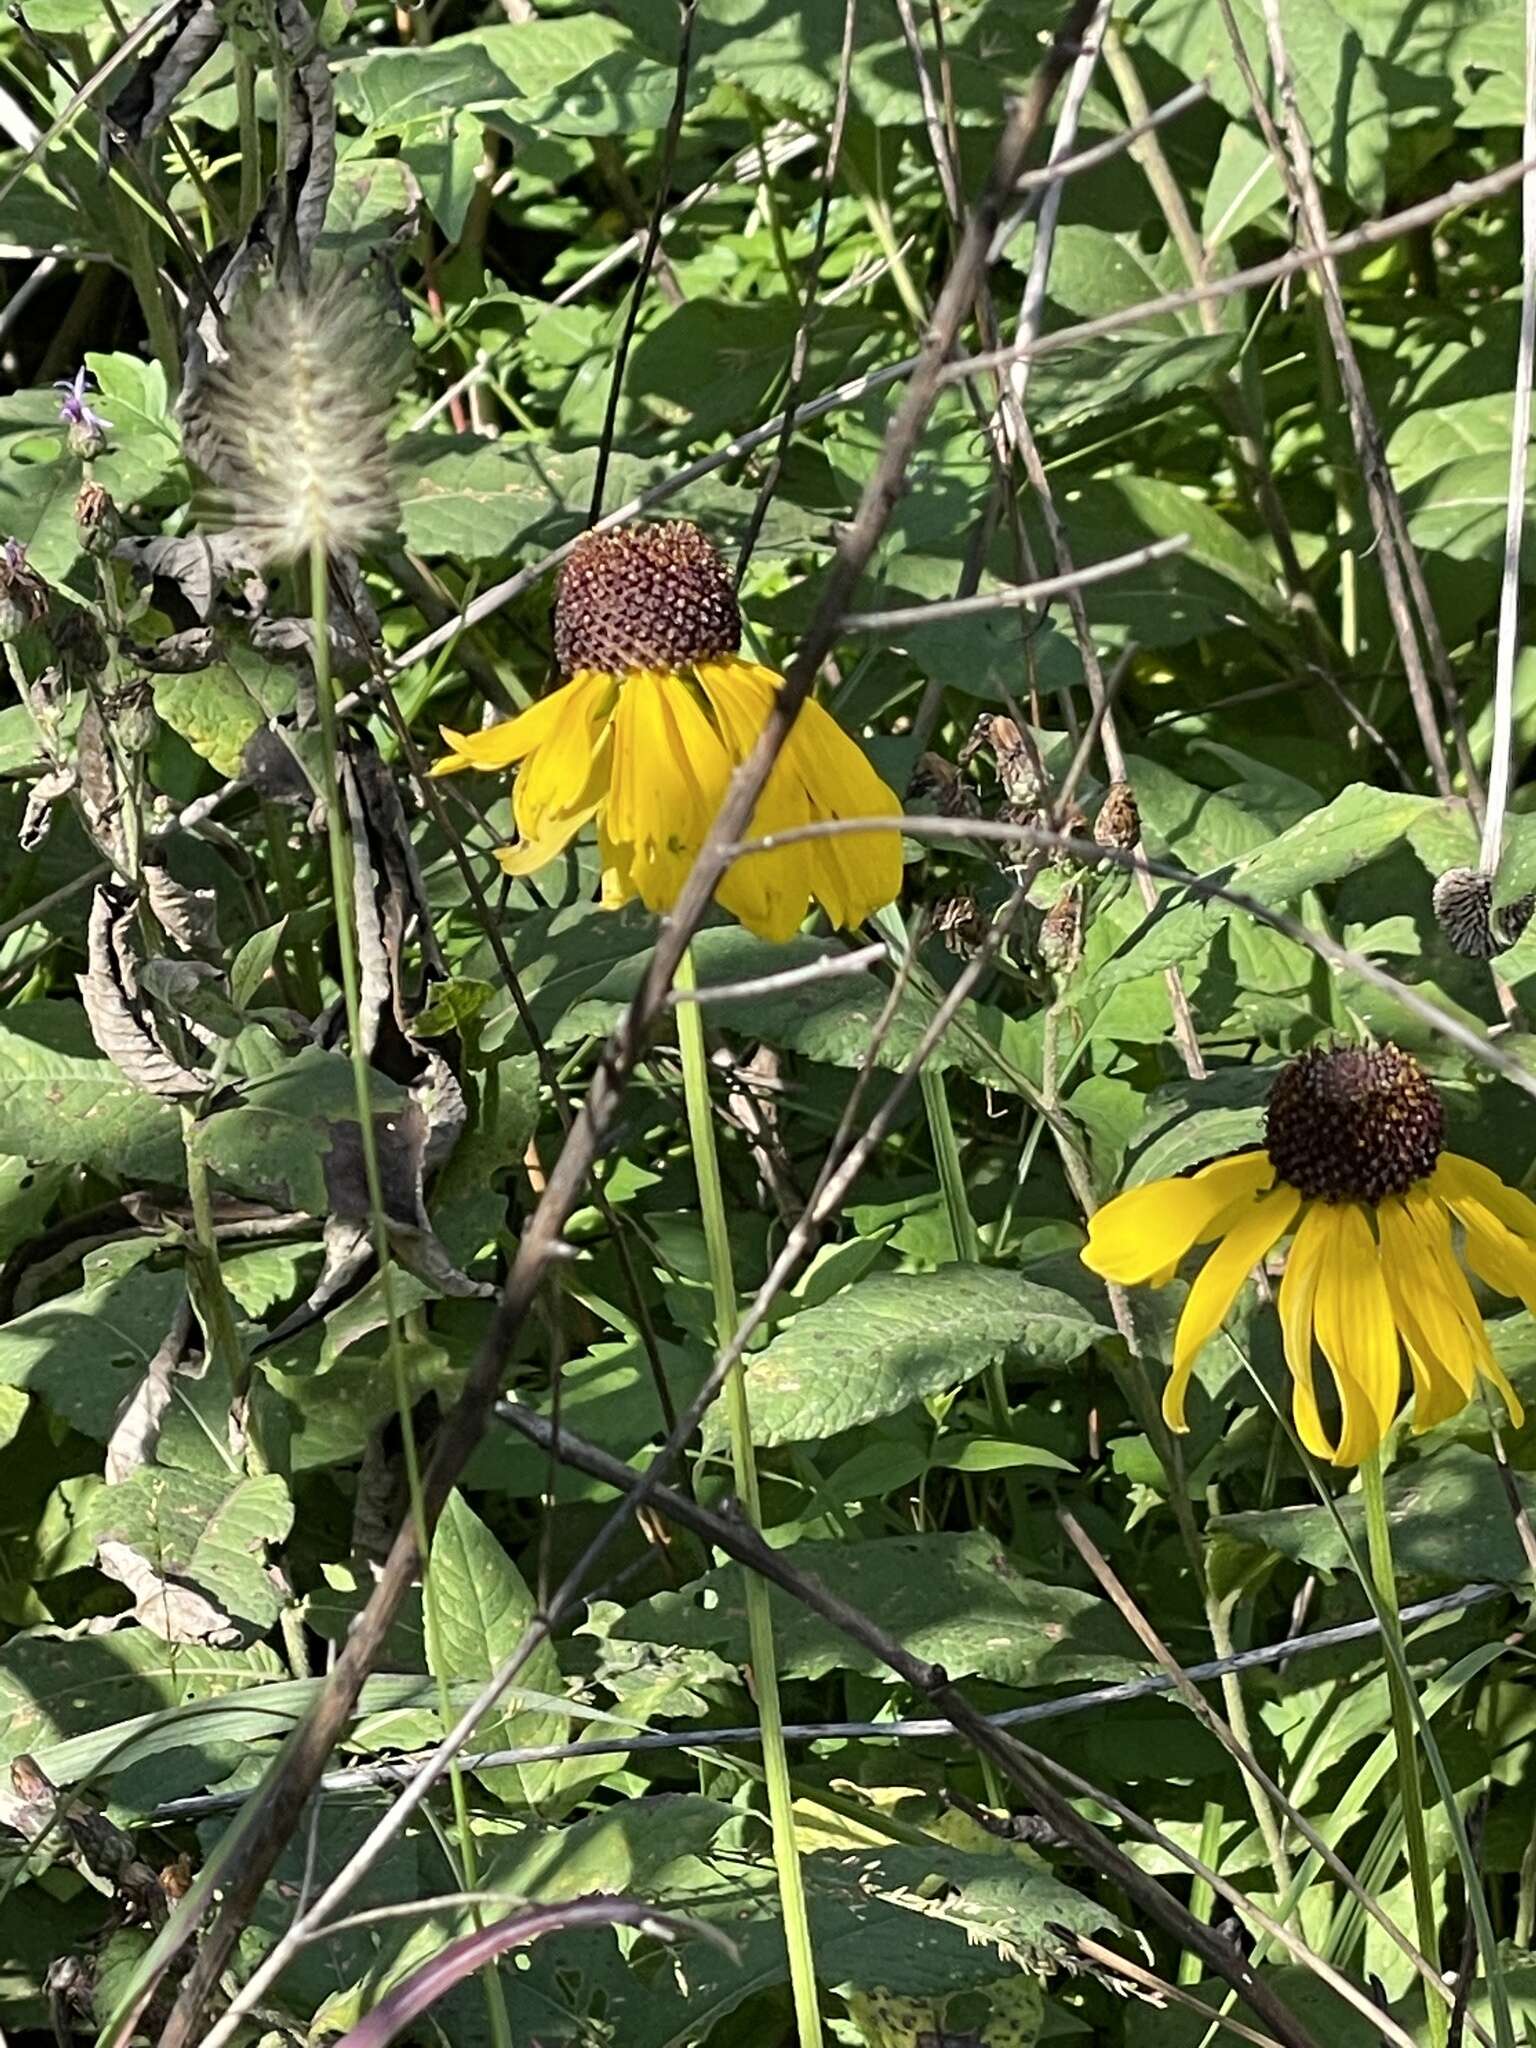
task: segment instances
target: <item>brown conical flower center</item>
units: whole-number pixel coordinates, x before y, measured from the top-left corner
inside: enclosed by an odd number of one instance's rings
[[[741,618],[730,576],[714,544],[692,523],[676,521],[634,526],[583,536],[561,569],[554,610],[555,653],[563,678],[585,669],[617,674],[630,670],[677,670],[692,662],[736,654],[741,642]]]
[[[1370,1050],[1355,1048],[1312,1049],[1286,1065],[1273,1086],[1268,1104],[1266,1146],[1279,1178],[1310,1198],[1372,1202],[1404,1192],[1429,1176],[1443,1147],[1443,1107],[1433,1084],[1414,1060],[1393,1045]]]

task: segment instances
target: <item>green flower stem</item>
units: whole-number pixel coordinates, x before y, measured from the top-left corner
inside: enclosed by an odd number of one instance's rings
[[[795,1834],[792,1787],[784,1740],[768,1586],[750,1570],[744,1576],[750,1655],[759,1715],[769,1812],[800,2048],[822,2048],[823,2037],[802,1869]],[[712,1117],[701,1009],[695,1001],[681,1001],[676,1009],[687,1115],[710,1269],[718,1344],[728,1345],[738,1325],[738,1304]],[[761,1528],[761,1506],[744,1369],[738,1360],[726,1382],[725,1390],[735,1489],[752,1527]],[[683,995],[697,988],[692,951],[684,953],[675,982]]]
[[[956,1257],[964,1263],[979,1264],[982,1256],[980,1234],[970,1207],[943,1071],[929,1061],[920,1069],[920,1086]],[[998,1360],[991,1361],[982,1376],[991,1427],[1004,1441],[1012,1436],[1011,1412],[1004,1370]],[[1019,1528],[1027,1511],[1027,1495],[1018,1472],[1005,1473],[1005,1488],[1013,1528]]]
[[[1360,1463],[1359,1474],[1366,1529],[1369,1566],[1382,1621],[1397,1769],[1403,1813],[1403,1827],[1414,1901],[1418,1946],[1432,1964],[1440,1948],[1422,1803],[1414,1705],[1410,1691],[1379,1448]],[[1444,2048],[1449,2032],[1447,2010],[1437,2001],[1430,2001],[1428,2017],[1431,2048]]]
[[[1218,1866],[1224,1811],[1221,1802],[1207,1800],[1204,1805],[1197,1853],[1201,1862],[1214,1871]],[[1190,1887],[1189,1910],[1192,1917],[1203,1922],[1209,1919],[1214,1903],[1214,1890],[1205,1878],[1196,1878]],[[1186,1950],[1179,1956],[1177,1982],[1186,1986],[1196,1986],[1202,1981],[1205,1966],[1201,1957],[1191,1950]]]
[[[438,1642],[438,1623],[428,1562],[430,1539],[394,1283],[372,1101],[371,1070],[364,1041],[356,931],[352,844],[339,764],[339,737],[330,665],[328,565],[324,544],[316,541],[309,558],[315,696],[323,769],[331,884],[354,1085],[373,1236],[387,1329],[386,1343],[400,1419],[410,1507],[421,1564],[424,1622],[429,1643]],[[455,1762],[449,1772],[459,1844],[462,1888],[473,1891],[478,1885],[478,1864],[463,1777]],[[511,2028],[496,1968],[492,1962],[481,1973],[495,2048],[512,2048]],[[438,1674],[439,1708],[445,1730],[453,1723],[441,1656],[430,1659]]]

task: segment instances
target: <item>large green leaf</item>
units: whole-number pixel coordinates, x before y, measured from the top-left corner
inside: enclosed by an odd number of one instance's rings
[[[83,1011],[73,1002],[26,1002],[0,1012],[0,1150],[40,1163],[89,1166],[110,1177],[177,1178],[182,1147],[175,1109],[137,1087],[97,1053]]]
[[[1460,1443],[1395,1467],[1385,1482],[1395,1562],[1400,1575],[1463,1581],[1491,1578],[1522,1586],[1530,1573],[1496,1461]],[[1333,1512],[1321,1505],[1232,1514],[1219,1518],[1219,1525],[1230,1533],[1322,1570],[1348,1570],[1350,1553]],[[1364,1556],[1365,1535],[1361,1502],[1356,1493],[1339,1498],[1338,1512],[1358,1554]],[[1536,1482],[1519,1473],[1514,1478],[1528,1511],[1536,1510]]]
[[[265,1645],[238,1652],[165,1642],[143,1629],[130,1627],[72,1639],[46,1633],[16,1636],[0,1650],[0,1760],[8,1761],[21,1753],[39,1754],[73,1736],[95,1737],[119,1723],[192,1702],[221,1698],[283,1675],[282,1662]]]
[[[519,1646],[535,1614],[535,1601],[524,1580],[493,1534],[455,1489],[445,1506],[432,1539],[427,1636],[431,1668],[438,1679],[484,1684]],[[484,1750],[561,1743],[570,1724],[564,1715],[519,1712],[502,1705],[486,1715],[477,1728],[472,1746]],[[552,1782],[550,1765],[495,1768],[479,1774],[489,1790],[512,1806],[538,1802]],[[562,1678],[553,1646],[545,1640],[519,1669],[519,1682],[538,1691],[558,1696]]]
[[[184,1293],[184,1279],[175,1271],[158,1272],[140,1263],[123,1270],[106,1254],[91,1254],[85,1261],[85,1285],[57,1296],[0,1326],[0,1384],[25,1388],[38,1396],[52,1413],[87,1435],[105,1442],[116,1417],[162,1343]]]
[[[748,1365],[747,1380],[754,1441],[764,1448],[825,1438],[895,1412],[929,1395],[953,1390],[995,1365],[1017,1360],[1038,1368],[1066,1367],[1108,1330],[1071,1297],[1010,1272],[957,1263],[923,1275],[886,1273],[871,1276],[817,1307],[800,1312]],[[718,1407],[710,1413],[706,1439],[719,1442],[725,1426]]]
[[[150,1467],[94,1494],[87,1516],[87,1528],[96,1545],[119,1545],[138,1556],[162,1585],[161,1602],[166,1606],[176,1597],[169,1581],[207,1595],[223,1613],[260,1633],[273,1625],[284,1602],[268,1568],[267,1545],[281,1542],[291,1527],[294,1510],[285,1481],[275,1472],[247,1479],[231,1472],[223,1478],[181,1470]],[[147,1624],[162,1634],[154,1595],[141,1602]]]
[[[1078,1590],[1025,1577],[995,1539],[976,1531],[791,1545],[785,1561],[873,1617],[910,1652],[941,1664],[953,1676],[975,1675],[1022,1688],[1127,1679],[1142,1672],[1134,1639],[1105,1602]],[[747,1661],[748,1641],[742,1573],[733,1565],[708,1574],[676,1592],[661,1593],[634,1608],[612,1631],[620,1638],[713,1650],[735,1662]],[[889,1678],[886,1665],[776,1588],[771,1595],[783,1674],[814,1679],[842,1669]]]

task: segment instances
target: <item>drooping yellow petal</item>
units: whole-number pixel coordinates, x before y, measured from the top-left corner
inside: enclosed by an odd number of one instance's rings
[[[1430,1191],[1454,1206],[1461,1200],[1477,1202],[1509,1230],[1519,1237],[1536,1240],[1536,1201],[1503,1182],[1496,1173],[1481,1163],[1461,1155],[1442,1153],[1429,1180]]]
[[[1467,1198],[1453,1198],[1449,1205],[1464,1229],[1466,1260],[1472,1271],[1496,1292],[1519,1299],[1536,1313],[1536,1245],[1512,1232],[1481,1202]]]
[[[1296,1189],[1284,1184],[1263,1195],[1242,1213],[1212,1253],[1192,1285],[1177,1329],[1173,1370],[1164,1393],[1163,1414],[1170,1428],[1183,1432],[1188,1383],[1201,1349],[1222,1325],[1247,1275],[1268,1253],[1290,1225],[1303,1198]]]
[[[1271,1187],[1275,1171],[1266,1153],[1256,1150],[1218,1161],[1189,1177],[1156,1180],[1116,1196],[1096,1212],[1088,1223],[1088,1242],[1080,1254],[1083,1263],[1102,1278],[1124,1285],[1141,1285],[1177,1265],[1211,1221],[1228,1208]]]
[[[656,671],[627,678],[613,722],[613,758],[604,828],[615,847],[621,850],[635,894],[653,911],[666,911],[673,906],[722,799],[730,769],[721,739],[686,684],[676,676]]]
[[[722,879],[716,895],[723,906],[758,935],[780,944],[794,935],[804,920],[811,897],[812,848],[800,842],[735,861]],[[778,684],[771,671],[734,659],[696,664],[696,672],[733,767],[750,755],[767,721]],[[795,829],[810,821],[810,802],[800,778],[782,752],[761,794],[744,837],[757,838]]]
[[[1286,1360],[1293,1379],[1293,1418],[1304,1447],[1315,1457],[1332,1460],[1335,1447],[1323,1425],[1317,1403],[1313,1371],[1313,1338],[1316,1295],[1333,1212],[1328,1204],[1309,1201],[1294,1236],[1279,1289],[1278,1302]]]
[[[603,678],[593,677],[561,694],[566,700],[560,720],[528,756],[515,779],[512,807],[521,837],[540,838],[548,826],[578,811],[590,817],[606,792],[611,756],[608,722],[610,692]]]
[[[822,706],[808,700],[792,729],[786,749],[806,788],[813,818],[901,817],[900,801],[873,769],[862,749]],[[900,893],[902,873],[901,841],[895,831],[840,835],[809,842],[813,892],[835,925],[851,929]]]
[[[1318,1342],[1332,1369],[1341,1402],[1341,1433],[1334,1463],[1355,1466],[1379,1447],[1396,1415],[1401,1385],[1401,1365],[1396,1327],[1374,1236],[1363,1209],[1354,1202],[1335,1203],[1329,1217],[1315,1301],[1315,1328]]]
[[[1460,1411],[1473,1394],[1486,1345],[1466,1283],[1452,1257],[1445,1211],[1438,1202],[1414,1189],[1407,1197],[1393,1196],[1379,1203],[1376,1214],[1381,1266],[1395,1318],[1408,1353],[1415,1389],[1412,1429],[1418,1434]],[[1462,1311],[1461,1294],[1472,1312],[1470,1323]]]
[[[563,852],[573,837],[596,813],[596,804],[586,808],[543,820],[536,835],[523,834],[515,844],[496,847],[494,856],[508,877],[519,878],[533,874]]]
[[[563,686],[510,719],[473,734],[463,734],[446,727],[440,729],[451,753],[434,765],[432,773],[442,775],[468,768],[494,770],[514,765],[556,733],[574,702],[594,689],[611,694],[615,687],[615,680],[592,671],[580,671]]]

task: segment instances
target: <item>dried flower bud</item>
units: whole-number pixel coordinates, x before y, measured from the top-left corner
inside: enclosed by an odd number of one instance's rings
[[[1044,919],[1039,938],[1040,961],[1058,978],[1070,974],[1081,956],[1083,936],[1083,900],[1081,891],[1075,883],[1064,889]]]
[[[108,557],[121,535],[122,522],[114,501],[104,487],[92,480],[83,485],[75,500],[74,515],[77,533],[81,546],[86,553],[98,557]]]
[[[141,680],[127,684],[108,699],[104,707],[114,738],[122,752],[130,756],[145,753],[153,743],[159,729],[151,688]]]
[[[0,547],[0,643],[12,643],[28,628],[46,616],[49,602],[47,584],[27,565],[24,547],[15,539],[8,539]]]
[[[973,957],[985,940],[990,926],[974,895],[968,891],[962,891],[940,901],[933,910],[933,927],[948,951],[963,959]]]
[[[1110,784],[1095,819],[1093,837],[1097,845],[1125,850],[1133,849],[1139,844],[1141,835],[1139,811],[1134,792],[1128,781],[1116,780]]]
[[[1496,908],[1492,878],[1473,869],[1459,868],[1446,872],[1435,884],[1432,899],[1433,911],[1441,930],[1453,950],[1465,957],[1487,960],[1511,948],[1519,940],[1536,911],[1536,894],[1527,894]]]
[[[974,817],[980,814],[980,799],[972,784],[948,761],[936,753],[928,752],[920,756],[914,775],[911,794],[919,801],[930,802],[942,817]]]
[[[1080,840],[1088,835],[1086,815],[1076,803],[1069,803],[1056,819],[1055,830],[1065,836]],[[1078,871],[1082,865],[1080,857],[1069,849],[1059,848],[1052,852],[1051,864],[1062,872],[1070,874]]]
[[[1043,798],[1043,787],[1031,746],[1023,731],[1011,717],[996,713],[990,720],[990,737],[1003,794],[1010,804],[1038,808]]]
[[[107,646],[96,620],[85,610],[71,608],[62,612],[51,629],[51,640],[67,677],[72,681],[99,675],[107,664]]]

